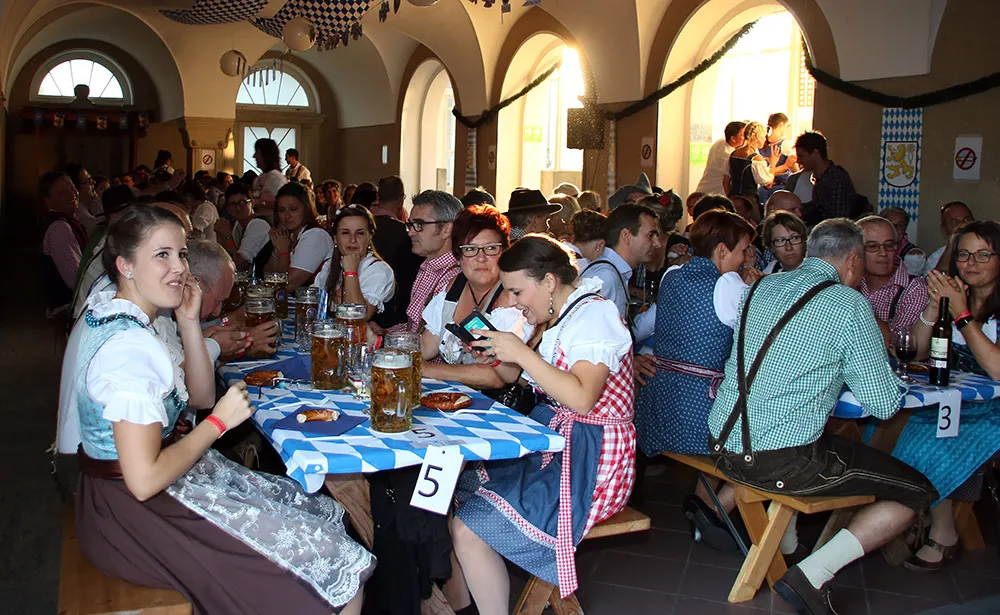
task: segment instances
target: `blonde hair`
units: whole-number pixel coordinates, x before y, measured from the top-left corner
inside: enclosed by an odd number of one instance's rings
[[[761,122],[752,121],[747,124],[745,128],[745,139],[747,143],[759,137],[766,139],[766,130]]]

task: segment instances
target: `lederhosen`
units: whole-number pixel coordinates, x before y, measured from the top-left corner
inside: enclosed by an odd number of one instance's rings
[[[795,302],[769,332],[747,371],[745,356],[745,334],[750,304],[760,281],[754,284],[744,303],[736,348],[737,360],[738,398],[717,439],[710,435],[709,448],[725,474],[735,482],[746,484],[767,492],[795,495],[836,496],[871,495],[880,500],[898,501],[921,514],[938,498],[937,492],[925,476],[910,466],[886,453],[874,449],[861,442],[824,434],[814,442],[798,446],[754,452],[751,444],[748,407],[749,392],[769,349],[785,326],[820,292],[837,283],[828,280],[814,286]],[[742,452],[736,453],[725,448],[738,420],[741,424]]]

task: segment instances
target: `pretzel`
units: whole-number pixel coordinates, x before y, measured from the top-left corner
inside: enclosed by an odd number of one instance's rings
[[[453,411],[466,408],[470,406],[472,402],[472,398],[468,395],[463,393],[449,393],[439,392],[426,395],[421,398],[421,404],[428,408],[446,411]]]
[[[248,386],[273,386],[275,379],[283,378],[283,373],[277,370],[258,370],[245,375],[244,380]]]
[[[328,409],[312,409],[310,410],[303,411],[296,415],[297,423],[304,423],[308,421],[320,421],[329,422],[336,421],[339,417],[340,413],[336,410]]]

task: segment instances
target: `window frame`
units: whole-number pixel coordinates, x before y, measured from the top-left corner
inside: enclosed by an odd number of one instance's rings
[[[236,102],[237,109],[250,110],[270,110],[294,113],[320,113],[319,96],[312,81],[301,69],[289,62],[285,62],[279,67],[273,67],[271,61],[256,64],[255,69],[271,69],[288,75],[299,83],[308,101],[308,106],[302,106],[246,103]],[[237,94],[238,99],[246,80],[242,79]]]
[[[30,89],[31,94],[29,99],[33,102],[48,103],[62,103],[75,101],[75,96],[55,96],[38,94],[43,80],[55,67],[73,60],[85,60],[93,62],[102,66],[109,71],[118,82],[122,90],[123,98],[97,98],[92,95],[89,99],[97,106],[105,105],[112,106],[128,106],[133,104],[134,98],[132,85],[127,73],[121,65],[111,57],[98,51],[90,49],[72,49],[55,54],[40,66],[33,77]]]

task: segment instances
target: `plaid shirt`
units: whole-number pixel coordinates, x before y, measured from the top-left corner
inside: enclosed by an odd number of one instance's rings
[[[928,300],[928,286],[925,278],[910,276],[905,266],[901,262],[891,277],[881,288],[875,291],[869,291],[866,279],[862,279],[859,290],[870,303],[877,319],[888,324],[893,333],[910,330],[927,304]],[[890,312],[894,301],[897,301],[894,319],[890,321]]]
[[[769,350],[749,391],[748,406],[752,450],[772,450],[809,444],[819,438],[845,382],[868,413],[882,419],[889,418],[898,410],[903,388],[889,366],[883,340],[869,304],[859,292],[841,284],[824,290],[809,302],[785,327]],[[745,346],[746,370],[750,367],[765,338],[794,302],[814,286],[826,280],[840,280],[835,268],[823,260],[807,257],[797,270],[763,278],[756,291],[747,321]],[[725,366],[725,377],[708,419],[711,434],[718,437],[737,400],[737,334],[734,338],[734,348]],[[741,452],[743,448],[740,427],[738,422],[725,445],[729,451]]]
[[[852,181],[848,173],[843,167],[836,165],[833,161],[829,161],[830,165],[822,174],[816,177],[812,200],[806,209],[810,210],[809,223],[814,224],[825,219],[850,216],[852,202],[856,195]]]
[[[407,322],[395,325],[387,331],[392,332],[419,332],[421,328],[423,311],[433,296],[447,289],[461,270],[453,253],[449,251],[435,259],[425,260],[420,266],[411,293],[411,299],[406,311],[407,315]]]

